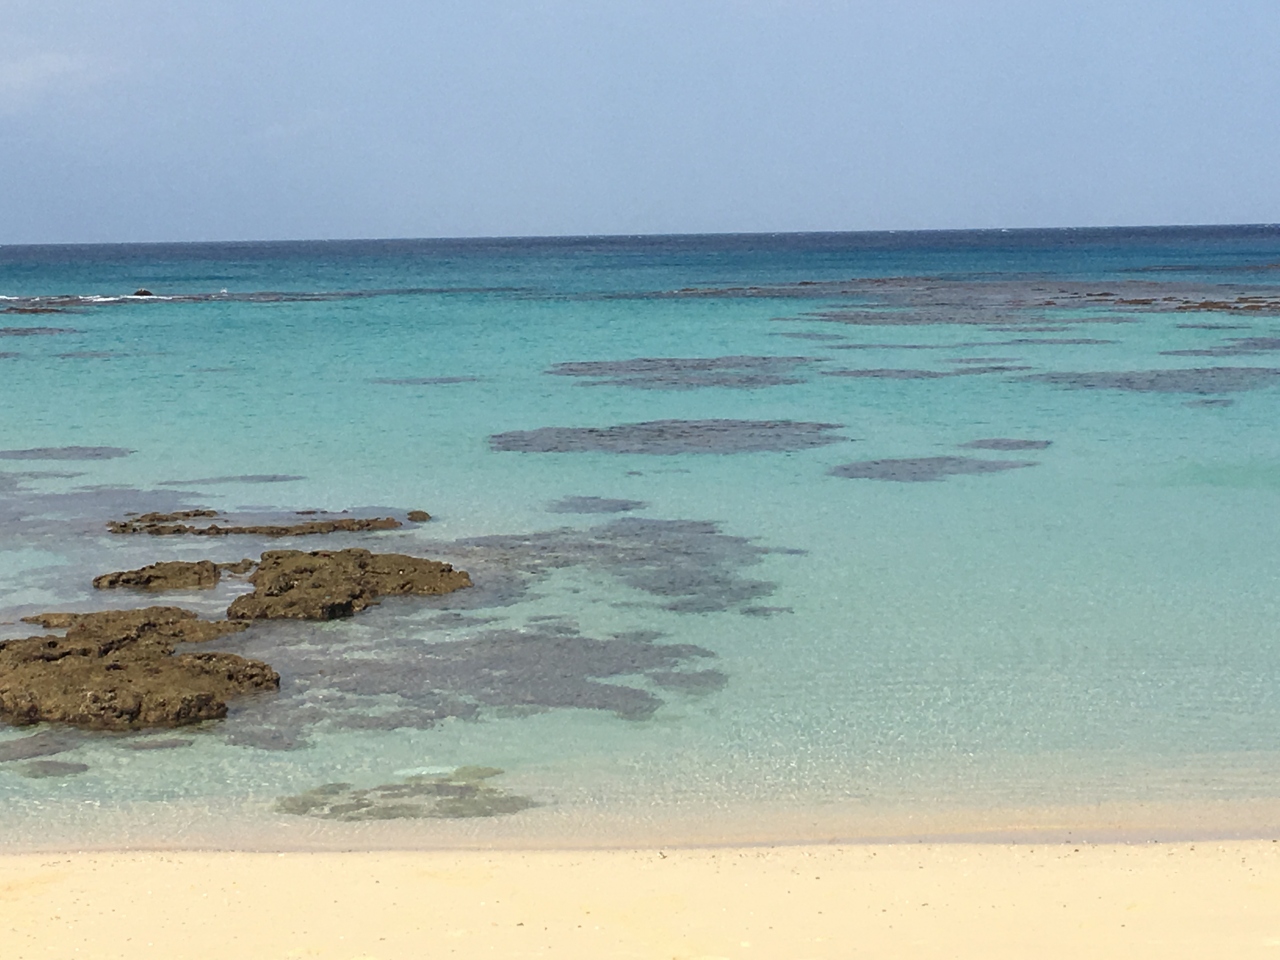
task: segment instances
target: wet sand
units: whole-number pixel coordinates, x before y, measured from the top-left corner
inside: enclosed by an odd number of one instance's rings
[[[9,958],[302,958],[380,960],[438,957],[662,958],[779,958],[1075,958],[1280,957],[1280,842],[1250,841],[1119,844],[897,844],[656,849],[301,853],[160,852],[0,855],[0,955]]]

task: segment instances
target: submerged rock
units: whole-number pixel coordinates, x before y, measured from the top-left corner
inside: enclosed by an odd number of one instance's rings
[[[428,512],[420,510],[413,510],[408,512],[407,519],[411,522],[416,523],[420,523],[429,521],[432,518]]]
[[[22,776],[33,779],[56,778],[77,775],[85,772],[90,768],[87,764],[76,762],[70,762],[47,760],[36,760],[24,765],[19,771]]]
[[[236,598],[228,610],[228,617],[242,620],[272,618],[328,620],[351,616],[377,602],[381,597],[400,595],[442,595],[471,585],[471,579],[465,571],[456,571],[450,564],[398,554],[375,554],[363,549],[307,552],[291,550],[269,551],[263,554],[257,569],[249,579],[255,588],[254,593]]]
[[[299,795],[279,798],[275,809],[281,813],[344,821],[403,819],[488,817],[519,812],[537,805],[532,799],[493,787],[484,781],[503,773],[500,769],[484,767],[460,767],[451,773],[439,776],[412,776],[400,783],[387,784],[367,789],[355,789],[348,783],[325,784]]]
[[[953,475],[969,475],[994,473],[1036,466],[1034,461],[987,460],[967,457],[945,456],[870,460],[856,462],[833,467],[828,471],[829,475],[845,478],[903,482],[926,482],[937,481]]]
[[[603,427],[546,427],[495,434],[489,438],[490,448],[496,451],[536,453],[596,452],[620,454],[673,455],[690,453],[705,454],[725,454],[798,451],[848,441],[846,437],[830,433],[843,425],[832,423],[799,422],[787,420],[763,421],[724,419],[702,420],[662,420]]]
[[[1041,450],[1046,449],[1052,445],[1052,441],[1010,438],[983,438],[958,445],[963,449],[973,449],[1003,451],[1034,450]]]
[[[38,636],[0,643],[0,719],[13,723],[61,722],[88,728],[120,730],[191,723],[226,716],[228,699],[246,693],[278,689],[280,676],[265,663],[226,653],[173,654],[177,643],[208,640],[245,629],[245,624],[199,620],[193,612],[171,607],[151,607],[146,609],[78,614],[50,613],[24,619],[50,629],[66,627],[66,636]]]
[[[110,459],[128,456],[135,451],[124,448],[103,446],[67,446],[65,447],[54,447],[0,450],[0,459],[33,460],[93,460]]]
[[[401,522],[391,517],[373,518],[347,518],[310,521],[292,524],[221,525],[217,523],[201,526],[185,522],[192,519],[217,518],[218,512],[210,510],[190,510],[171,513],[149,513],[124,521],[109,521],[107,525],[109,532],[119,534],[136,534],[143,533],[155,536],[176,535],[221,536],[226,535],[254,535],[270,537],[300,536],[346,532],[360,532],[396,529],[402,526]]]
[[[31,759],[54,755],[73,749],[79,745],[79,741],[64,734],[46,730],[26,737],[0,743],[0,763]]]

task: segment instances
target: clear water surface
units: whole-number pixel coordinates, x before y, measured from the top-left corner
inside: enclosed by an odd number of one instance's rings
[[[362,547],[442,558],[471,571],[477,587],[445,599],[390,600],[348,621],[259,625],[216,646],[270,661],[283,675],[280,695],[236,704],[225,722],[124,736],[0,726],[0,750],[40,732],[67,737],[47,777],[29,759],[0,760],[0,842],[236,842],[430,843],[635,834],[751,837],[859,835],[861,823],[922,824],[956,811],[987,811],[988,827],[1037,811],[1190,809],[1206,830],[1280,800],[1280,229],[1255,228],[0,248],[0,572],[0,639],[37,633],[21,616],[168,602],[217,617],[244,583],[158,600],[92,590],[93,575],[164,559],[234,560],[272,548]],[[492,783],[538,806],[484,821],[402,820],[381,829],[282,812],[276,801],[337,780],[365,789],[469,765],[502,768]],[[428,509],[433,521],[385,533],[286,539],[112,536],[104,523],[129,513],[197,507],[250,516],[314,509],[385,515]]]

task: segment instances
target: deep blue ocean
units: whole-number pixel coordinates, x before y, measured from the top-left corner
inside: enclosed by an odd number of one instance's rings
[[[1280,823],[1280,227],[2,247],[0,260],[0,640],[42,632],[21,617],[168,602],[217,618],[245,582],[159,598],[92,589],[93,576],[167,559],[232,561],[271,549],[366,548],[442,559],[470,572],[476,586],[444,598],[391,599],[346,621],[261,623],[212,647],[266,660],[282,674],[280,693],[234,703],[225,721],[125,735],[0,726],[0,846],[106,844],[287,846],[858,837],[1069,831],[1134,835],[1260,833]],[[446,774],[461,765],[502,769],[488,782],[535,805],[519,813],[463,820],[312,817],[280,802],[337,781],[349,792]],[[124,536],[105,527],[128,514],[199,508],[251,520],[313,510],[382,517],[426,509],[434,519],[387,532],[289,538]],[[35,734],[59,738],[57,751],[34,761],[12,745]]]

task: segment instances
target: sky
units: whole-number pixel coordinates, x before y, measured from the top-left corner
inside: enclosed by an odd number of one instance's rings
[[[0,243],[745,232],[1278,222],[1280,213],[1280,6],[1278,0],[678,0],[363,0],[217,0],[0,0]]]

